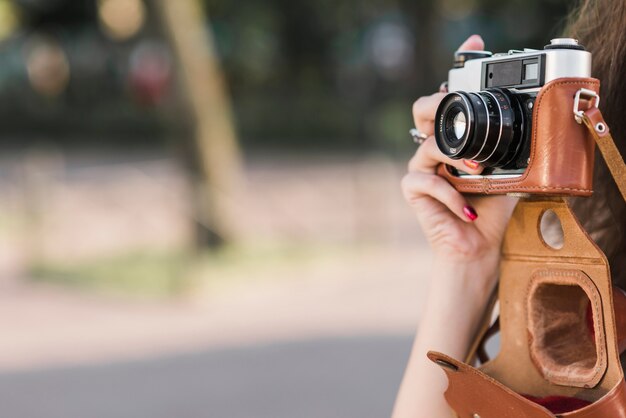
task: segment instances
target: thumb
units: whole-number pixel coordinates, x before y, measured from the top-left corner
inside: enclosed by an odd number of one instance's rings
[[[458,49],[458,51],[483,50],[484,50],[484,42],[480,35],[475,34],[470,36],[469,38],[464,41]]]

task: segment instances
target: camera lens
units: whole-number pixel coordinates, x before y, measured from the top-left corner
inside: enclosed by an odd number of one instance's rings
[[[466,128],[466,119],[464,113],[460,111],[458,111],[456,115],[453,118],[453,125],[454,133],[457,139],[461,139],[463,136],[465,132]]]
[[[524,118],[522,108],[516,95],[505,89],[488,89],[475,93],[471,93],[459,91],[451,93],[444,97],[437,110],[435,122],[435,134],[438,147],[447,156],[454,159],[469,159],[479,162],[484,166],[506,168],[517,156],[523,148]]]

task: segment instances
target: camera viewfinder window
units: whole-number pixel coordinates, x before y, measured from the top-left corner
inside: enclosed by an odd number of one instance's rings
[[[525,65],[524,76],[524,80],[536,80],[538,77],[538,63],[533,63]]]

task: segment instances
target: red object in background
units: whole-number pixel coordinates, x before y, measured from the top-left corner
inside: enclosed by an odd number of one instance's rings
[[[535,397],[531,395],[527,395],[523,395],[527,399],[544,407],[554,414],[564,413],[573,411],[582,408],[591,404],[591,402],[581,399],[563,396],[559,396]]]
[[[172,77],[172,62],[170,54],[168,50],[163,44],[153,41],[144,41],[137,46],[131,54],[130,59],[129,85],[133,96],[140,104],[147,105],[155,105],[160,103],[168,91]]]

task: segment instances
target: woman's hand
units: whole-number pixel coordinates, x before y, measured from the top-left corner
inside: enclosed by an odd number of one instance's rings
[[[440,152],[434,138],[434,122],[436,109],[446,92],[439,92],[432,95],[420,98],[413,104],[413,116],[417,129],[429,136],[418,149],[408,166],[408,174],[403,178],[402,188],[405,199],[414,209],[423,230],[436,256],[452,262],[479,264],[488,269],[496,268],[503,236],[517,199],[505,196],[482,196],[468,197],[455,190],[446,180],[435,173],[436,167],[441,163],[445,163],[471,174],[480,174],[483,167],[472,161],[450,159]],[[473,35],[462,44],[459,50],[482,50],[485,46],[479,35]],[[488,265],[483,264],[489,259]]]
[[[444,373],[426,358],[427,350],[440,351],[459,359],[464,358],[475,335],[488,299],[496,284],[501,244],[507,224],[517,200],[506,196],[465,196],[458,192],[444,179],[435,173],[436,167],[442,162],[472,174],[480,174],[483,168],[475,162],[449,159],[440,152],[433,137],[435,112],[445,93],[441,92],[417,100],[412,108],[417,130],[429,135],[409,163],[409,172],[401,182],[405,198],[414,209],[424,232],[435,254],[432,267],[428,295],[420,319],[419,329],[395,404],[393,418],[413,418],[420,417],[451,418],[451,411],[445,401],[443,394],[448,383]],[[482,39],[475,34],[464,42],[459,50],[481,50],[484,46]]]

